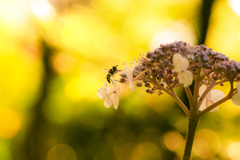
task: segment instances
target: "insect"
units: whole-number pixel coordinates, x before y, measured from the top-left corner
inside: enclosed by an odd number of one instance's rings
[[[115,75],[113,74],[115,74],[120,70],[117,69],[118,65],[114,66],[109,70],[109,71],[106,77],[106,78],[109,84],[110,83],[112,82],[113,84],[111,77]]]

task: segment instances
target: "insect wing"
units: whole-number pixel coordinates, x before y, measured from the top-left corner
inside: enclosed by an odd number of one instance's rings
[[[105,69],[101,70],[102,73],[106,73],[109,72],[109,69]]]

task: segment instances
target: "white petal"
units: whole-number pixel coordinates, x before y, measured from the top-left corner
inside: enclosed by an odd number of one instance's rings
[[[192,84],[193,78],[192,72],[191,72],[187,70],[184,71],[179,73],[178,74],[179,83],[183,84],[184,87],[187,87]]]
[[[107,94],[107,89],[103,87],[99,88],[99,89],[97,93],[97,96],[102,99],[106,99],[105,98]]]
[[[199,89],[199,96],[201,96],[205,91],[207,87],[206,85],[202,85]]]
[[[187,58],[185,58],[180,54],[174,54],[173,57],[173,63],[174,69],[176,72],[180,72],[186,70],[189,66],[189,62]]]
[[[201,103],[199,110],[201,111],[205,109],[206,107],[206,98],[202,101],[202,105]]]
[[[129,67],[125,66],[125,72],[128,79],[132,80],[133,79],[133,75],[131,69]]]
[[[213,91],[212,89],[209,93],[209,95],[210,96],[206,97],[214,103],[222,99],[222,97],[223,99],[225,95],[222,91],[215,89]]]
[[[129,82],[129,87],[131,90],[135,90],[135,87],[133,81],[133,75],[132,71],[129,67],[125,66],[125,72]]]
[[[110,108],[112,106],[113,102],[114,101],[108,98],[107,97],[104,101],[104,105],[106,108]]]
[[[209,99],[207,99],[206,102],[206,106],[208,107],[215,103],[215,102]],[[214,112],[218,110],[218,106],[216,107],[211,110],[210,111],[210,112]]]
[[[113,100],[114,102],[114,108],[117,110],[119,103],[119,97],[120,87],[118,87],[118,89],[115,95]]]
[[[240,106],[240,94],[238,92],[232,97],[232,101],[235,105]]]
[[[108,89],[109,88],[108,85],[107,81],[106,83],[105,81],[104,86]]]
[[[135,90],[135,86],[133,82],[133,80],[129,81],[129,88],[134,91]]]
[[[237,92],[240,96],[240,82],[239,81],[237,85],[236,86],[237,88]]]

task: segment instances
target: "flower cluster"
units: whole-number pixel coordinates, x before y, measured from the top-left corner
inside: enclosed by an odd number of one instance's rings
[[[173,89],[182,85],[187,93],[190,102],[196,106],[198,110],[202,111],[209,107],[213,111],[218,107],[213,104],[219,105],[220,101],[228,100],[232,98],[233,103],[240,106],[240,84],[237,85],[237,89],[233,87],[233,83],[240,81],[240,63],[230,59],[221,53],[212,51],[212,49],[202,45],[193,46],[185,42],[180,41],[165,45],[161,44],[159,48],[140,56],[133,66],[133,63],[130,68],[125,65],[125,70],[119,72],[115,75],[115,79],[118,75],[118,81],[122,84],[119,88],[113,78],[113,89],[106,86],[107,89],[100,88],[97,95],[104,100],[105,107],[110,107],[113,103],[116,110],[119,98],[115,96],[119,96],[119,92],[129,85],[131,90],[135,90],[134,81],[136,81],[136,86],[141,88],[143,84],[146,88],[146,92],[151,94],[156,93],[160,95],[165,92],[175,99],[187,115],[188,111],[177,97]],[[220,90],[210,90],[217,85],[224,85],[222,84],[229,81],[232,87],[228,95],[224,98],[225,95]],[[193,96],[188,86],[192,85],[193,79],[195,83],[194,94]],[[113,91],[114,97],[112,94]]]
[[[187,70],[189,66],[189,62],[187,58],[185,58],[180,54],[178,53],[173,55],[173,60],[174,72],[175,70],[178,74],[179,83],[182,84],[183,84],[184,87],[186,87],[192,84],[193,78],[192,72],[191,72],[188,70]],[[194,59],[194,57],[192,54],[192,59]]]

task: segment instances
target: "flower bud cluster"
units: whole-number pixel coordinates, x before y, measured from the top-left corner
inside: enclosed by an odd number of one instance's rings
[[[182,74],[184,71],[184,79],[193,76],[194,79],[200,72],[203,85],[204,84],[208,84],[212,80],[219,81],[223,80],[236,81],[240,79],[240,63],[236,61],[231,60],[223,54],[216,52],[212,51],[212,49],[202,45],[193,46],[185,42],[179,41],[172,43],[163,45],[162,43],[159,48],[158,48],[153,51],[149,52],[145,55],[143,55],[138,59],[138,63],[132,67],[133,73],[134,81],[143,81],[146,88],[147,86],[146,93],[159,93],[163,88],[167,90],[177,87],[183,84],[185,87],[192,84],[191,83],[185,84],[182,81]],[[179,55],[183,58],[178,63],[174,63],[174,56]],[[121,76],[120,81],[122,81],[127,77]],[[185,70],[181,69],[182,65]],[[142,86],[138,84],[137,86]]]

